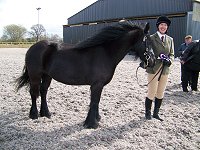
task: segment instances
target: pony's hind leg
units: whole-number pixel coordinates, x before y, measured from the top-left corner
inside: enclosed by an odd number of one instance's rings
[[[45,117],[50,118],[51,116],[50,112],[49,111],[46,99],[46,95],[47,95],[48,88],[50,85],[52,79],[51,77],[47,75],[43,75],[42,77],[42,81],[40,86],[41,102],[40,116],[43,117]]]
[[[38,119],[38,113],[36,101],[38,96],[39,96],[39,82],[37,83],[38,82],[34,83],[30,83],[30,93],[32,101],[32,105],[30,110],[29,117],[32,119]]]

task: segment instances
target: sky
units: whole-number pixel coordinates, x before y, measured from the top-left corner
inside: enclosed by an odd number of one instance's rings
[[[52,34],[58,34],[62,39],[63,35],[63,25],[67,25],[67,19],[80,11],[90,5],[97,1],[98,0],[0,0],[0,38],[3,34],[3,28],[8,25],[12,24],[21,25],[27,29],[28,31],[32,31],[30,29],[32,25],[38,24],[38,10],[35,8],[41,8],[39,11],[39,24],[42,24],[46,30],[47,34],[51,35]]]

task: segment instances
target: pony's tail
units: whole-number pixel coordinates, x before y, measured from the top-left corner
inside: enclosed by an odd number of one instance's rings
[[[25,65],[23,69],[23,71],[22,75],[18,78],[17,78],[15,82],[16,82],[16,89],[15,87],[17,93],[19,90],[20,89],[24,86],[25,86],[30,89],[30,80],[28,75],[28,71],[26,65]]]

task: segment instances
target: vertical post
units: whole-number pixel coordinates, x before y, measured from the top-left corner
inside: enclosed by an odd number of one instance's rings
[[[38,11],[38,26],[39,24],[39,11],[41,8],[39,7],[37,8],[36,8]]]
[[[42,8],[39,7],[37,8],[36,8],[38,12],[38,25],[37,23],[38,31],[40,26],[39,23],[39,10]],[[36,41],[38,42],[40,38],[39,36],[41,36],[37,34],[37,38]]]

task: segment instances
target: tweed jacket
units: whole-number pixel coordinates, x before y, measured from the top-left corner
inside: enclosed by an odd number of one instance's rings
[[[151,36],[152,44],[152,48],[154,52],[156,59],[157,57],[156,61],[155,66],[151,68],[152,67],[147,67],[146,72],[151,74],[155,74],[159,69],[163,63],[159,58],[159,56],[161,53],[164,54],[170,58],[171,62],[173,62],[174,58],[174,45],[173,38],[167,35],[166,36],[165,40],[163,41],[165,42],[162,42],[158,34],[156,33],[152,35]],[[166,66],[165,65],[162,73],[162,75],[168,75],[170,70],[170,67]]]

